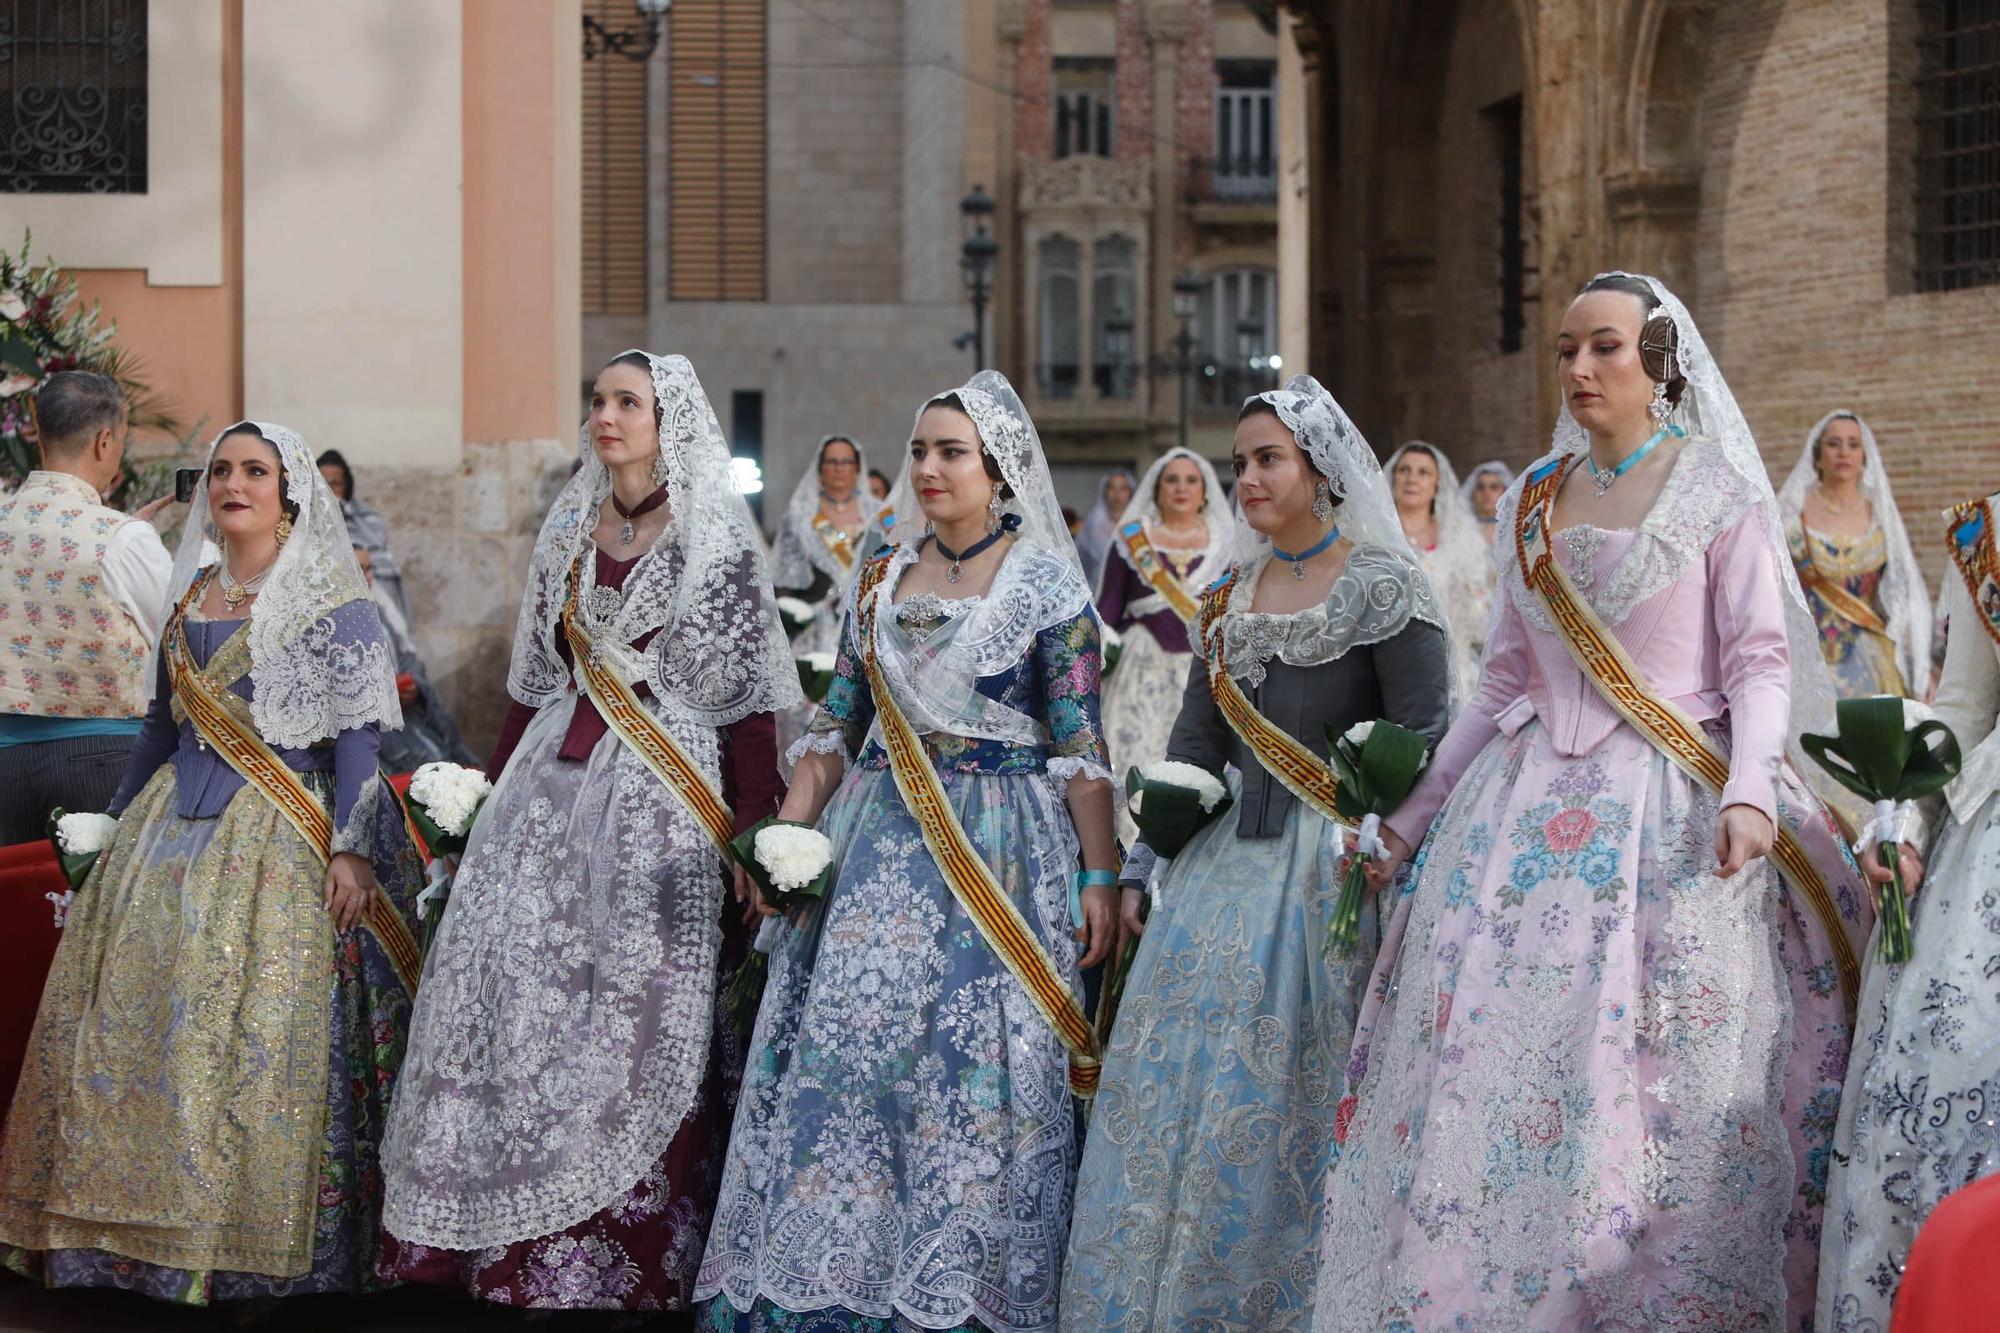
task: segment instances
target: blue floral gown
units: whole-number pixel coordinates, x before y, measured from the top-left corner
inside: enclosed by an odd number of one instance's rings
[[[943,881],[870,729],[876,713],[848,615],[835,680],[800,748],[854,757],[820,825],[834,845],[834,878],[826,900],[786,925],[773,949],[714,1223],[697,1286],[704,1328],[718,1330],[1053,1329],[1078,1151],[1064,1049]],[[1109,776],[1099,720],[1100,635],[1085,588],[1064,561],[1031,546],[1016,546],[985,595],[952,601],[921,593],[890,609],[898,581],[916,553],[895,551],[881,589],[876,641],[901,707],[915,727],[933,702],[903,696],[907,662],[955,654],[979,666],[959,707],[1033,738],[1023,743],[929,731],[923,741],[963,828],[1072,987],[1078,982],[1068,899],[1079,848],[1063,796],[1073,775]]]

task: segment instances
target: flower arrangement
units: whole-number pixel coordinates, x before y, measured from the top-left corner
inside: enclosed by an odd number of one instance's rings
[[[461,856],[476,815],[493,786],[481,771],[442,761],[423,764],[413,773],[408,792],[411,815],[433,855]]]
[[[48,834],[71,890],[80,888],[103,849],[109,845],[119,822],[114,816],[101,813],[67,813],[58,807],[49,815]]]
[[[752,826],[729,844],[732,855],[744,867],[768,905],[783,910],[822,898],[828,887],[832,857],[832,843],[813,826],[769,817]]]
[[[1356,847],[1342,874],[1341,888],[1328,928],[1324,952],[1331,958],[1350,956],[1358,942],[1366,863],[1388,851],[1380,836],[1381,819],[1391,813],[1406,799],[1428,759],[1428,743],[1423,736],[1393,723],[1373,720],[1358,723],[1336,738],[1328,727],[1329,759],[1340,781],[1333,801],[1338,815],[1357,821]]]
[[[817,611],[813,606],[799,599],[787,596],[779,596],[775,600],[784,631],[788,637],[795,637],[816,619]]]
[[[49,376],[65,370],[89,370],[113,376],[125,390],[132,427],[182,436],[183,429],[141,377],[134,359],[114,343],[117,325],[103,320],[100,307],[81,308],[74,281],[49,261],[37,266],[30,262],[30,237],[25,234],[19,252],[0,251],[0,483],[11,489],[41,463],[32,405],[33,391]],[[164,466],[128,464],[127,479],[106,495],[106,503],[125,508],[128,501],[151,499],[177,460],[168,460]]]
[[[814,652],[794,657],[801,687],[810,702],[817,703],[823,700],[831,685],[835,671],[836,659],[834,654],[827,652]]]
[[[1880,864],[1890,871],[1891,879],[1880,886],[1877,906],[1881,957],[1887,963],[1908,962],[1913,955],[1913,939],[1900,867],[1901,828],[1908,804],[1941,790],[1958,775],[1962,761],[1957,737],[1921,703],[1892,695],[1840,700],[1836,705],[1836,735],[1801,735],[1800,746],[1839,784],[1874,806],[1873,815],[1853,849],[1862,856],[1873,846]]]
[[[1107,678],[1115,669],[1123,653],[1123,638],[1121,633],[1108,625],[1104,625],[1102,629],[1101,642],[1101,657],[1102,661],[1100,678]]]
[[[1161,857],[1177,855],[1199,830],[1233,802],[1220,778],[1197,766],[1167,759],[1129,769],[1127,778],[1128,808],[1148,847]]]

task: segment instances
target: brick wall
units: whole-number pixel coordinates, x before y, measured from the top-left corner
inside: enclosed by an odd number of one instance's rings
[[[1015,151],[1020,157],[1049,158],[1054,154],[1054,138],[1052,105],[1053,79],[1053,54],[1050,0],[1019,0],[1023,30],[1017,49],[1013,82],[1015,96],[1013,142]]]

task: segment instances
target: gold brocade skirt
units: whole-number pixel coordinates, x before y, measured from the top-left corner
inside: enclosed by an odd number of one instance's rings
[[[0,1153],[0,1240],[32,1250],[97,1249],[176,1269],[300,1276],[313,1266],[315,1209],[328,1107],[330,996],[337,938],[321,902],[325,869],[272,803],[245,786],[215,819],[184,819],[175,814],[176,778],[170,763],[163,766],[122,815],[115,835],[75,899],[48,979]],[[323,797],[331,781],[307,775]]]

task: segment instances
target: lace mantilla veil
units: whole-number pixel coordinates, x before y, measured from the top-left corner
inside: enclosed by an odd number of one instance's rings
[[[1433,508],[1438,530],[1437,554],[1446,565],[1474,580],[1484,580],[1490,549],[1480,534],[1478,521],[1471,508],[1468,498],[1460,502],[1461,483],[1453,466],[1442,450],[1426,441],[1411,440],[1398,447],[1382,465],[1382,474],[1393,501],[1395,465],[1412,448],[1426,449],[1437,464],[1438,482]]]
[[[402,718],[386,633],[371,643],[336,643],[331,613],[350,601],[373,602],[353,551],[341,509],[302,438],[281,424],[243,421],[226,428],[211,442],[172,567],[170,594],[177,603],[203,572],[208,526],[208,469],[223,438],[246,426],[255,426],[280,457],[285,498],[297,509],[290,536],[281,548],[250,610],[246,630],[252,663],[252,718],[261,737],[274,748],[300,749],[335,738],[340,731],[373,725],[400,730]]]
[[[557,650],[571,569],[580,559],[585,617],[598,620],[610,643],[627,644],[658,632],[636,665],[656,698],[704,726],[725,726],[756,712],[777,711],[803,699],[750,511],[733,483],[728,449],[715,415],[686,356],[642,353],[649,363],[655,396],[660,450],[653,475],[668,488],[671,518],[625,583],[622,596],[595,607],[592,533],[611,486],[610,472],[590,444],[588,421],[579,432],[579,468],[552,504],[535,544],[507,677],[510,695],[536,709],[561,697],[569,687],[571,669]]]
[[[810,586],[816,571],[833,580],[836,586],[848,579],[853,569],[843,566],[812,527],[821,503],[820,470],[827,447],[836,442],[848,443],[857,454],[856,490],[860,511],[866,516],[882,508],[868,493],[866,455],[859,444],[846,435],[835,433],[822,437],[814,452],[811,466],[796,484],[781,518],[774,545],[772,577],[776,587],[792,589]],[[857,556],[865,556],[867,551],[857,551]]]
[[[1801,519],[1803,501],[1816,480],[1812,451],[1824,430],[1835,419],[1853,420],[1863,435],[1865,462],[1860,488],[1873,509],[1873,521],[1884,535],[1888,558],[1877,596],[1887,614],[1887,634],[1895,646],[1897,663],[1908,691],[1920,697],[1932,671],[1930,644],[1933,627],[1933,611],[1929,592],[1906,531],[1872,430],[1866,421],[1850,410],[1840,408],[1822,417],[1807,434],[1801,454],[1777,497],[1780,511],[1787,524]]]
[[[1208,532],[1208,543],[1197,562],[1189,570],[1188,589],[1196,594],[1221,573],[1228,561],[1234,535],[1234,520],[1228,509],[1228,500],[1212,463],[1193,450],[1178,446],[1168,450],[1150,465],[1137,484],[1132,501],[1118,519],[1111,538],[1110,549],[1130,567],[1132,559],[1119,531],[1126,523],[1138,519],[1153,527],[1163,521],[1157,498],[1158,483],[1167,467],[1175,461],[1189,461],[1199,469],[1204,487],[1205,507],[1201,513]]]
[[[1489,473],[1500,477],[1503,487],[1511,485],[1516,474],[1505,462],[1498,460],[1490,460],[1474,465],[1457,488],[1463,506],[1475,525],[1480,524],[1473,492],[1480,477]]]
[[[1635,277],[1649,286],[1676,328],[1675,366],[1687,383],[1672,419],[1688,433],[1682,456],[1618,568],[1590,598],[1606,624],[1618,625],[1634,606],[1673,584],[1693,561],[1703,558],[1710,543],[1751,509],[1759,513],[1758,531],[1784,589],[1791,678],[1791,708],[1787,752],[1796,770],[1839,807],[1846,803],[1825,790],[1833,784],[1815,781],[1818,768],[1807,761],[1797,742],[1802,732],[1833,732],[1835,693],[1818,644],[1818,633],[1790,558],[1781,512],[1755,439],[1714,358],[1683,303],[1657,279],[1614,271],[1606,276]],[[1521,616],[1538,627],[1553,630],[1553,620],[1523,580],[1512,536],[1525,476],[1544,462],[1585,452],[1589,438],[1563,401],[1549,451],[1510,486],[1496,513],[1502,530],[1493,547],[1501,585]],[[1688,456],[1696,450],[1713,451],[1713,458]]]

